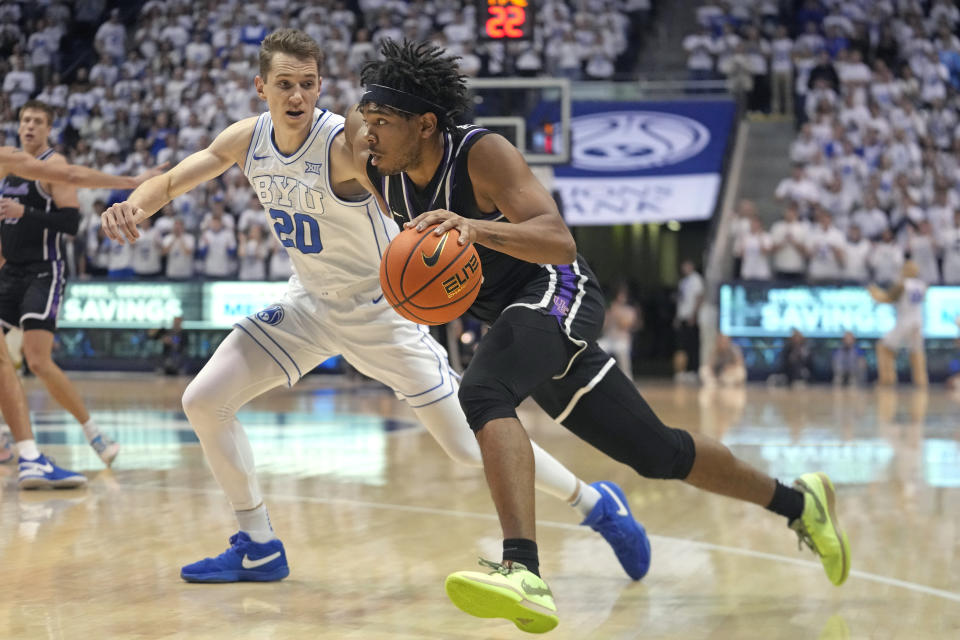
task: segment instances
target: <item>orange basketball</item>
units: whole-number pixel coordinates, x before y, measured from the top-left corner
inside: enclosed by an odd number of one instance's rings
[[[380,270],[380,281],[385,298],[401,316],[420,324],[435,325],[447,323],[459,317],[472,305],[478,294],[482,279],[482,270],[478,254],[472,244],[462,245],[458,243],[459,233],[455,228],[439,236],[432,232],[434,225],[419,233],[415,228],[406,229],[393,239],[383,255]]]

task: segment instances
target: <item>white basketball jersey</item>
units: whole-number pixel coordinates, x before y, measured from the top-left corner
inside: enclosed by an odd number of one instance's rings
[[[917,278],[906,278],[903,283],[903,291],[897,302],[897,325],[912,325],[923,326],[923,307],[927,284],[923,281]]]
[[[292,155],[285,155],[275,146],[272,120],[268,112],[260,115],[255,126],[243,169],[268,217],[269,227],[290,255],[294,275],[290,284],[298,283],[309,292],[319,295],[329,295],[368,282],[371,290],[376,289],[381,258],[390,240],[400,232],[395,223],[381,213],[373,195],[354,201],[345,201],[335,195],[330,183],[329,150],[333,139],[344,127],[344,117],[325,110],[314,109],[312,125],[305,142]]]

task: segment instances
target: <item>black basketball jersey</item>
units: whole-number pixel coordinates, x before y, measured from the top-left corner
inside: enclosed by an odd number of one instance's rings
[[[0,241],[3,255],[6,261],[16,264],[62,260],[63,253],[64,234],[49,228],[35,220],[22,218],[0,220]],[[6,176],[0,183],[0,197],[13,199],[28,208],[49,212],[54,206],[52,196],[46,192],[37,181],[25,179],[11,174]],[[44,160],[54,153],[54,149],[48,149],[38,156],[38,160]]]
[[[368,159],[367,174],[390,208],[393,218],[400,226],[424,212],[436,209],[446,209],[466,218],[510,223],[499,211],[482,212],[477,204],[472,183],[468,173],[468,154],[472,146],[491,131],[474,126],[459,126],[454,133],[444,133],[444,157],[430,183],[422,191],[403,173],[383,177]],[[549,276],[542,265],[530,263],[480,245],[475,245],[482,264],[483,283],[470,313],[484,322],[492,323],[507,305],[515,302],[522,289],[533,279]]]

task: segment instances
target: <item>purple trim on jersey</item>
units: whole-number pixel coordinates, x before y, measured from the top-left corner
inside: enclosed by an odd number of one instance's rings
[[[52,237],[49,229],[47,229],[46,238],[47,242],[46,243],[45,260],[57,261],[60,257],[58,251],[58,244],[59,232],[52,232]]]
[[[51,279],[51,286],[54,287],[54,291],[47,318],[56,318],[58,314],[59,306],[62,300],[62,294],[65,282],[64,273],[64,263],[59,260],[52,262],[53,268],[53,273]]]
[[[577,284],[578,276],[573,270],[571,265],[553,265],[557,273],[557,278],[555,290],[552,300],[549,302],[550,310],[549,314],[557,318],[562,328],[564,319],[569,315],[574,299],[577,293]]]

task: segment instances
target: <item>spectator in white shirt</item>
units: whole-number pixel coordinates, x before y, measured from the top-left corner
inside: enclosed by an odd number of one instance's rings
[[[193,236],[185,232],[183,221],[175,217],[172,232],[165,236],[162,241],[162,252],[166,259],[166,269],[165,274],[167,278],[177,280],[184,280],[192,278],[194,271],[194,262],[195,240]]]
[[[189,114],[187,125],[181,128],[177,136],[177,140],[180,148],[186,152],[191,153],[198,150],[200,142],[208,133],[207,129],[200,124],[199,119],[196,113]]]
[[[107,250],[109,257],[107,261],[107,274],[110,279],[123,280],[129,280],[134,278],[135,276],[132,266],[133,252],[133,245],[130,243],[120,243],[107,239],[104,248]]]
[[[548,42],[546,50],[546,55],[553,73],[561,77],[565,77],[575,81],[580,79],[582,74],[583,54],[582,48],[571,29],[567,29],[561,39],[554,39]]]
[[[784,203],[790,201],[797,203],[802,217],[809,217],[813,205],[819,203],[820,197],[820,190],[816,183],[808,178],[803,165],[795,164],[791,176],[780,181],[775,191],[775,196],[778,202]]]
[[[116,64],[120,64],[123,60],[125,52],[126,30],[120,20],[119,9],[112,9],[109,20],[101,25],[97,31],[94,39],[95,45],[99,52],[108,56],[113,59]]]
[[[95,84],[102,78],[105,85],[110,86],[115,84],[119,78],[119,69],[110,56],[106,54],[101,54],[100,60],[90,69],[90,81]]]
[[[916,231],[910,230],[907,247],[912,261],[916,263],[919,270],[919,278],[929,285],[939,284],[940,278],[937,256],[937,244],[932,233],[932,227],[929,221],[924,220],[919,223]]]
[[[885,212],[878,207],[876,196],[871,192],[864,197],[864,202],[863,206],[854,212],[851,217],[851,222],[860,228],[862,236],[872,241],[878,240],[882,234],[884,230],[888,228],[889,221]]]
[[[836,93],[829,83],[828,79],[822,77],[816,79],[811,90],[808,91],[805,97],[804,109],[807,118],[811,120],[817,119],[818,115],[826,110],[828,111],[835,108],[839,101]]]
[[[46,23],[43,19],[38,19],[34,32],[28,37],[26,50],[29,56],[29,65],[41,87],[45,86],[49,80],[59,47],[59,38],[55,38],[52,32],[47,30]]]
[[[852,223],[849,227],[846,245],[844,249],[843,272],[843,279],[860,284],[866,284],[870,279],[868,265],[868,257],[872,250],[871,242],[862,237],[860,227]]]
[[[133,247],[132,266],[134,273],[141,279],[148,279],[158,277],[161,273],[162,241],[162,236],[160,232],[152,223],[153,218],[146,218],[138,224],[140,237]]]
[[[937,235],[938,247],[942,252],[943,258],[943,285],[960,285],[960,209],[954,212],[953,222],[949,228],[941,230]]]
[[[269,271],[268,275],[270,280],[277,281],[288,280],[292,275],[292,266],[288,252],[279,242],[275,241],[270,243],[270,248]]]
[[[835,280],[840,278],[846,242],[842,232],[832,223],[831,215],[825,210],[818,206],[815,215],[816,223],[810,230],[807,237],[806,252],[808,260],[808,279],[815,281]]]
[[[710,35],[709,30],[706,26],[702,26],[697,33],[687,35],[681,44],[687,53],[687,61],[686,65],[691,79],[696,80],[707,80],[713,77],[714,62],[713,51],[713,40]]]
[[[868,259],[868,263],[874,275],[874,281],[881,285],[889,285],[895,282],[899,277],[905,258],[903,250],[895,240],[892,230],[886,229],[882,234],[880,241],[875,243]]]
[[[681,379],[685,376],[695,376],[699,367],[700,353],[700,343],[698,317],[705,290],[704,281],[691,260],[684,260],[681,265],[682,277],[678,283],[676,313],[673,325],[677,331],[677,348],[673,358],[675,377]]]
[[[771,247],[771,252],[773,256],[773,266],[776,278],[785,281],[798,281],[804,279],[806,272],[806,258],[805,254],[806,238],[809,226],[806,222],[800,221],[796,204],[790,203],[785,210],[783,219],[774,223],[770,231]]]
[[[238,279],[243,280],[266,280],[266,261],[270,246],[271,238],[265,237],[261,226],[252,224],[247,235],[240,235],[237,252],[239,261],[239,270]]]
[[[791,143],[790,154],[790,160],[796,165],[806,165],[813,161],[821,149],[820,143],[813,137],[812,127],[811,123],[807,122],[802,125],[799,136]]]
[[[794,110],[793,61],[792,57],[794,44],[788,34],[786,26],[780,25],[777,29],[776,36],[771,45],[772,97],[772,112],[793,116]]]
[[[7,95],[11,107],[15,110],[19,109],[36,91],[36,79],[32,71],[26,70],[22,56],[16,55],[11,56],[12,68],[4,77],[2,87],[3,92]]]
[[[203,275],[208,278],[228,278],[235,273],[233,259],[237,246],[236,237],[233,230],[224,226],[222,217],[215,217],[210,220],[208,228],[202,232],[199,247],[200,255],[203,261]]]
[[[740,237],[734,248],[734,253],[741,261],[740,278],[746,280],[768,280],[772,277],[768,257],[772,247],[770,236],[764,230],[762,224],[758,218],[754,217],[751,221],[751,228],[749,233]]]
[[[185,47],[185,58],[187,62],[191,62],[202,66],[207,64],[213,59],[213,48],[207,40],[206,35],[199,27],[194,32],[192,41]]]
[[[935,186],[933,201],[928,208],[926,213],[928,219],[933,227],[934,235],[938,235],[943,232],[953,227],[955,206],[951,203],[950,194],[947,184],[941,184]]]

